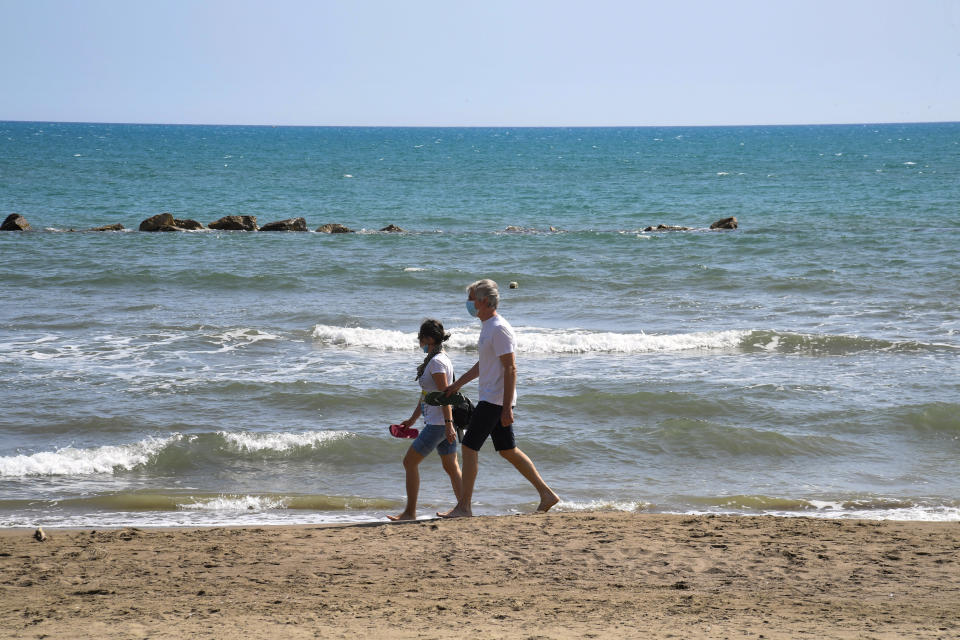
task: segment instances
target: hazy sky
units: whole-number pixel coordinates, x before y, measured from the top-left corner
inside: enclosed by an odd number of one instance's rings
[[[272,0],[261,2],[237,0],[0,0],[0,120],[338,125],[680,125],[926,121],[960,121],[960,0],[734,0],[693,2],[681,0],[497,1]]]

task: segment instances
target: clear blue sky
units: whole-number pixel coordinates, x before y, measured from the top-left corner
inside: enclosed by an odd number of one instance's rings
[[[960,121],[960,0],[735,0],[694,2],[682,0],[484,1],[288,0],[0,0],[0,120],[311,125],[687,125],[936,121]]]

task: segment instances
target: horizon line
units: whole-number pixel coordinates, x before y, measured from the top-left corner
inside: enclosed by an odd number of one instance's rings
[[[488,125],[468,124],[461,125],[357,124],[289,124],[174,122],[127,121],[123,122],[70,120],[36,120],[0,119],[1,123],[39,124],[124,125],[197,127],[208,126],[277,128],[361,128],[428,129],[600,129],[713,128],[736,127],[801,127],[824,126],[861,126],[959,124],[960,120],[902,121],[844,122],[816,122],[741,124],[622,124],[596,125],[585,124],[573,125],[516,125],[492,124]]]

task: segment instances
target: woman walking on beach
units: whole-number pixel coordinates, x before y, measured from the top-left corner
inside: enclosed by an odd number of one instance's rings
[[[438,320],[428,319],[422,323],[418,335],[419,344],[427,355],[422,363],[418,366],[416,379],[422,389],[421,398],[410,418],[400,423],[409,429],[422,414],[425,425],[409,448],[403,460],[406,477],[407,505],[403,512],[395,516],[386,516],[391,520],[416,520],[416,509],[420,484],[419,467],[421,461],[435,448],[440,457],[443,468],[449,475],[454,494],[459,502],[461,489],[461,472],[457,458],[457,440],[450,405],[434,406],[426,404],[423,399],[426,393],[433,391],[444,391],[453,381],[453,364],[441,345],[450,337]]]

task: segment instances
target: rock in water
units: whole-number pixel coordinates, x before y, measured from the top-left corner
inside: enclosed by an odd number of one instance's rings
[[[716,230],[717,229],[738,229],[738,222],[736,217],[728,217],[715,222],[710,225],[710,229]]]
[[[153,232],[167,230],[176,230],[175,221],[173,215],[169,213],[162,213],[153,216],[141,222],[139,226],[139,230],[145,232]]]
[[[210,229],[221,230],[244,231],[256,231],[259,229],[256,216],[244,215],[231,215],[223,217],[208,225]]]
[[[287,231],[306,232],[307,228],[306,223],[304,218],[300,217],[298,218],[290,219],[269,223],[263,226],[259,231]]]
[[[335,223],[329,223],[321,226],[316,229],[316,232],[321,233],[353,233],[353,230],[343,225]]]
[[[22,215],[14,213],[9,215],[0,226],[0,231],[27,231],[32,228]]]
[[[518,282],[514,281],[511,281],[509,284],[509,288],[512,289],[517,289],[519,286]]]
[[[397,233],[405,232],[402,228],[393,224],[391,224],[379,230],[382,232]]]
[[[118,223],[114,224],[108,225],[92,228],[87,231],[103,232],[112,231],[123,231],[125,228],[123,224]]]
[[[195,220],[184,220],[174,219],[173,215],[169,213],[161,213],[144,220],[139,226],[139,230],[145,232],[171,232],[204,229],[203,225]]]
[[[204,225],[197,221],[190,219],[185,220],[175,219],[174,222],[174,226],[179,229],[186,230],[200,230],[204,228]]]
[[[34,533],[34,537],[38,542],[43,542],[47,540],[47,536],[43,530],[42,527],[38,527]]]
[[[645,232],[662,231],[685,231],[692,230],[690,227],[678,226],[660,224],[655,227],[651,226],[646,227],[643,231]]]

